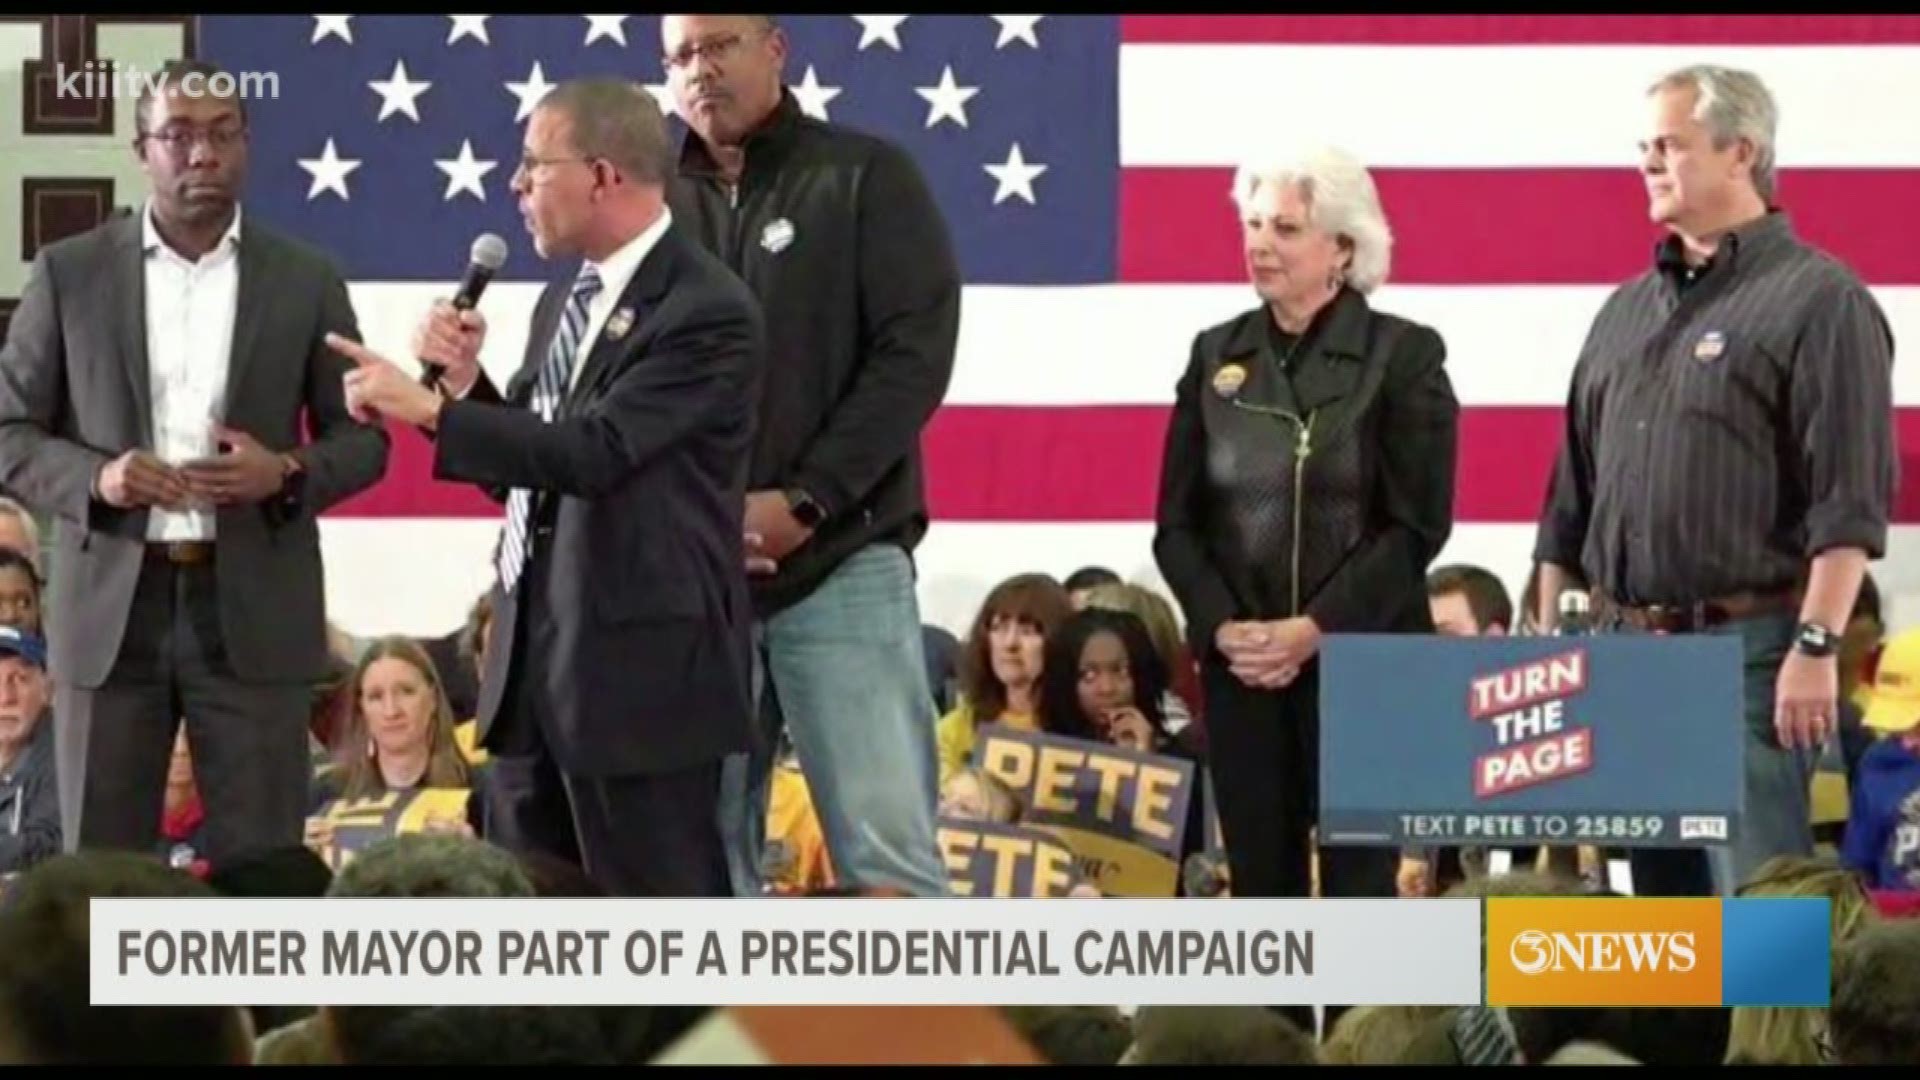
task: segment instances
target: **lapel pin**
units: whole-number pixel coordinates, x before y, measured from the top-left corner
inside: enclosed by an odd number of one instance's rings
[[[779,218],[767,224],[763,229],[760,241],[762,248],[771,253],[778,253],[786,249],[794,241],[796,234],[795,229],[791,221],[785,218]]]
[[[1726,343],[1725,334],[1717,330],[1705,333],[1694,346],[1693,355],[1696,360],[1704,363],[1714,361],[1723,354]]]
[[[635,320],[635,313],[631,307],[621,307],[610,316],[605,331],[605,337],[610,341],[617,341],[624,337],[631,329]]]
[[[1249,371],[1239,363],[1229,363],[1220,367],[1212,377],[1212,386],[1215,392],[1223,398],[1231,399],[1236,395],[1247,379]]]

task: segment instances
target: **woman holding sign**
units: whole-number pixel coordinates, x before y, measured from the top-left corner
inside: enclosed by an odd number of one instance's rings
[[[1201,662],[1211,767],[1236,896],[1307,897],[1314,876],[1310,840],[1318,800],[1318,649],[1325,633],[1433,631],[1423,577],[1450,533],[1458,405],[1444,368],[1445,346],[1435,330],[1371,308],[1367,298],[1387,277],[1392,239],[1372,179],[1358,161],[1324,149],[1299,158],[1238,169],[1232,190],[1241,215],[1247,270],[1261,306],[1196,336],[1168,430],[1157,517],[1156,560],[1187,615],[1191,644]],[[1324,848],[1319,855],[1320,893],[1329,896],[1393,896],[1396,854],[1391,848]]]
[[[406,637],[388,637],[370,646],[353,672],[351,683],[353,713],[335,763],[315,778],[314,813],[307,822],[306,844],[325,854],[334,844],[336,830],[346,821],[403,830],[413,826],[471,833],[471,792],[476,776],[456,743],[454,715],[434,664],[418,644]],[[416,805],[424,797],[439,805]]]

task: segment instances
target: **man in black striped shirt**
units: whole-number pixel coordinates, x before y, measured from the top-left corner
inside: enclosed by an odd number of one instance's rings
[[[1600,310],[1577,363],[1566,413],[1566,434],[1539,531],[1540,617],[1552,626],[1558,596],[1572,577],[1591,583],[1599,626],[1660,632],[1739,632],[1746,642],[1746,819],[1729,852],[1715,852],[1712,883],[1697,855],[1654,851],[1635,858],[1635,892],[1668,895],[1730,890],[1772,855],[1811,853],[1808,786],[1814,756],[1834,726],[1839,678],[1834,650],[1869,560],[1884,555],[1896,466],[1891,397],[1892,333],[1875,299],[1847,266],[1798,240],[1786,216],[1774,208],[1774,101],[1752,73],[1703,66],[1681,70],[1655,83],[1649,94],[1652,125],[1640,162],[1654,220],[1668,229],[1651,269],[1615,291]]]

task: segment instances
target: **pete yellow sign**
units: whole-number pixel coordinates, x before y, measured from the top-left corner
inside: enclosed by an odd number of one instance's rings
[[[1027,808],[1020,824],[1050,831],[1072,850],[1086,878],[1108,896],[1164,897],[1177,895],[1179,864],[1195,782],[1193,764],[1173,757],[1130,751],[1106,744],[991,726],[982,729],[976,745],[975,764],[1007,785]]]
[[[379,841],[400,834],[421,832],[436,821],[466,821],[470,790],[462,789],[419,789],[402,792],[390,792],[375,798],[352,800],[336,800],[326,805],[318,815],[333,823],[332,842],[321,855],[330,867],[337,871],[349,863],[358,852]]]
[[[1049,832],[1021,826],[942,818],[938,822],[937,838],[953,894],[960,896],[988,896],[1006,898],[1060,898],[1072,895],[1073,889],[1084,882],[1073,853]]]

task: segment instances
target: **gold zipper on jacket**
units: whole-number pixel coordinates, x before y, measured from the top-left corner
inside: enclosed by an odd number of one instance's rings
[[[1298,429],[1293,478],[1294,500],[1292,520],[1293,536],[1291,570],[1292,604],[1291,615],[1298,617],[1300,613],[1300,587],[1301,523],[1304,492],[1304,471],[1312,449],[1311,442],[1314,413],[1309,413],[1305,422],[1300,424],[1296,417]]]

